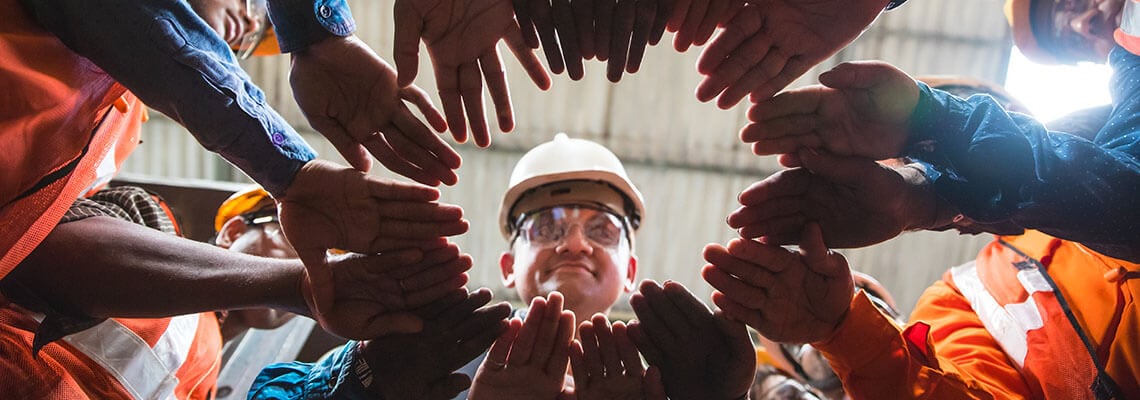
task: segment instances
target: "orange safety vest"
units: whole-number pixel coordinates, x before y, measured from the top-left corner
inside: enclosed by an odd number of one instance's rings
[[[1101,255],[1077,243],[1056,239],[1034,230],[1019,236],[1000,238],[983,249],[975,261],[951,269],[945,278],[967,300],[986,330],[1000,345],[1008,358],[1019,370],[1034,398],[1057,399],[1079,399],[1140,398],[1137,373],[1140,369],[1140,310],[1134,300],[1140,289],[1140,265]]]
[[[74,200],[92,188],[101,172],[118,166],[139,142],[139,128],[145,117],[145,107],[129,92],[90,61],[72,52],[55,37],[31,20],[17,0],[0,0],[0,13],[6,19],[0,28],[0,87],[5,88],[0,100],[0,278],[5,276],[36,247],[58,222]]]

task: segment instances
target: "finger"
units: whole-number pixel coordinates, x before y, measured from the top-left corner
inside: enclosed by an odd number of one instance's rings
[[[622,362],[626,376],[633,377],[641,377],[644,373],[644,369],[637,348],[632,342],[629,337],[626,325],[623,322],[619,321],[614,323],[612,328],[614,340]]]
[[[432,321],[442,319],[441,315],[446,311],[451,309],[461,304],[468,298],[469,294],[466,288],[458,288],[449,292],[436,301],[419,308],[415,312],[418,316],[426,321]],[[433,323],[435,326],[437,323]]]
[[[594,19],[595,0],[572,0],[571,5],[575,19],[575,26],[578,37],[580,56],[584,59],[593,59],[595,56],[595,44]]]
[[[803,225],[807,222],[807,218],[800,214],[779,217],[767,220],[761,225],[750,225],[740,228],[738,232],[741,237],[746,238],[755,238],[762,239],[767,243],[775,245],[782,245],[793,244],[798,241]]]
[[[414,85],[411,85],[400,89],[400,97],[416,106],[425,117],[429,125],[437,132],[444,132],[447,128],[446,121],[440,110],[436,108],[426,91]],[[458,167],[458,164],[453,167]]]
[[[617,5],[615,11],[610,33],[609,61],[607,65],[607,78],[612,82],[619,82],[625,69],[636,12],[636,0],[617,0]]]
[[[683,23],[678,30],[674,39],[674,43],[676,50],[683,52],[687,50],[689,46],[695,43],[698,30],[708,10],[708,5],[711,0],[698,0],[689,2],[689,8],[687,12]]]
[[[467,123],[463,105],[463,98],[460,92],[460,83],[459,72],[457,69],[445,68],[433,63],[433,66],[436,70],[436,76],[438,88],[438,92],[448,128],[451,130],[453,138],[459,143],[465,143],[467,139]]]
[[[505,71],[503,67],[501,57],[496,49],[481,55],[479,64],[483,74],[487,81],[487,85],[496,113],[499,129],[503,132],[511,132],[514,128],[513,110]],[[479,146],[489,145],[489,136],[488,142]]]
[[[705,14],[696,29],[693,39],[695,45],[704,45],[712,35],[715,30],[723,21],[731,3],[731,0],[709,0]]]
[[[583,76],[582,56],[579,47],[579,34],[576,25],[574,12],[570,4],[569,0],[552,0],[554,24],[558,35],[558,40],[562,48],[565,64],[569,75],[572,80],[580,80]]]
[[[518,337],[512,350],[510,356],[510,363],[514,366],[521,366],[529,363],[535,348],[535,341],[538,335],[539,331],[542,327],[547,306],[545,298],[537,297],[532,300],[525,319],[518,333]]]
[[[765,289],[749,285],[730,275],[724,270],[715,265],[707,265],[701,270],[702,278],[714,288],[735,301],[751,309],[758,309],[766,305],[768,299],[767,294]]]
[[[877,170],[886,168],[869,159],[861,157],[848,157],[838,156],[825,152],[813,151],[806,149],[798,152],[798,157],[803,166],[803,168],[831,183],[843,185],[853,185],[861,183],[869,176],[874,176]]]
[[[763,59],[740,78],[728,86],[718,99],[717,106],[723,109],[728,109],[734,106],[758,88],[769,82],[775,77],[780,75],[788,63],[789,57],[780,47],[773,47],[765,54]]]
[[[657,285],[642,285],[639,292],[644,295],[649,305],[653,310],[655,315],[664,325],[671,332],[678,333],[692,331],[691,327],[683,314],[683,310],[678,309],[664,292],[663,288]],[[684,336],[679,334],[676,336]]]
[[[460,93],[470,127],[472,136],[478,146],[485,147],[491,144],[484,111],[483,96],[483,78],[477,62],[472,61],[459,66],[459,81]]]
[[[761,243],[754,240],[742,239],[735,239],[730,241],[727,247],[728,252],[731,256],[747,263],[758,265],[769,271],[777,273],[784,271],[800,262],[799,258],[795,253],[780,246]],[[734,275],[741,276],[732,271],[728,271]]]
[[[550,78],[533,49],[526,46],[522,38],[521,34],[516,26],[509,26],[505,36],[508,47],[532,80],[541,90],[546,90],[550,88],[551,83]]]
[[[742,128],[740,136],[744,143],[753,143],[752,150],[756,155],[773,155],[794,153],[802,149],[809,149],[822,148],[827,144],[821,136],[818,130],[820,123],[819,117],[803,116],[797,116],[750,124]]]
[[[451,303],[442,313],[429,319],[433,327],[437,327],[445,329],[449,329],[472,317],[472,313],[477,309],[487,304],[493,298],[490,289],[485,288],[481,288],[476,291],[469,294],[460,301]],[[450,292],[447,296],[425,307],[429,307],[442,301],[450,300]],[[454,337],[462,337],[458,332]]]
[[[621,358],[609,322],[604,315],[596,314],[592,319],[595,335],[597,337],[598,347],[600,351],[602,364],[605,370],[605,376],[610,377],[620,376],[623,371],[621,364]]]
[[[527,46],[532,49],[538,49],[540,45],[539,39],[535,32],[535,27],[531,17],[531,3],[541,2],[544,0],[513,0],[513,6],[515,13],[515,17],[521,30],[522,36]]]
[[[559,318],[558,329],[558,333],[556,337],[556,345],[546,368],[547,375],[553,377],[561,377],[565,375],[568,364],[570,342],[573,338],[575,329],[575,317],[572,311],[566,310],[561,313]]]
[[[667,281],[663,287],[663,291],[675,307],[680,311],[682,316],[686,317],[690,326],[696,330],[711,323],[710,318],[712,314],[706,305],[699,300],[682,285],[679,283],[671,281]]]
[[[541,368],[545,368],[559,345],[558,340],[560,318],[562,310],[563,298],[555,293],[551,294],[538,331],[535,340],[534,352],[531,355],[531,365]]]
[[[369,137],[364,143],[365,148],[386,168],[390,171],[413,180],[419,183],[430,186],[438,186],[440,182],[438,178],[435,177],[408,161],[393,148],[387,137],[378,132]],[[395,132],[398,130],[394,127],[386,127],[385,130],[389,132]]]
[[[681,345],[677,341],[673,331],[669,328],[650,304],[653,301],[660,301],[659,297],[655,297],[651,299],[645,295],[646,290],[651,287],[656,287],[656,283],[648,280],[642,282],[637,293],[630,296],[630,303],[642,326],[646,333],[646,337],[650,338],[658,348],[674,348],[671,346]]]
[[[575,387],[580,392],[585,388],[589,388],[591,384],[591,375],[587,372],[588,368],[585,359],[585,355],[582,343],[578,339],[571,342],[569,355],[571,367],[571,371],[573,375]],[[583,322],[584,325],[589,322]]]
[[[611,33],[611,28],[614,22],[614,10],[617,0],[595,0],[594,5],[594,12],[595,20],[594,30],[596,58],[600,61],[607,61],[610,57]]]
[[[394,4],[394,19],[396,28],[394,34],[394,59],[397,69],[398,85],[404,87],[411,85],[415,78],[418,70],[418,56],[423,25],[423,19],[419,17],[414,7],[415,2],[401,1]]]
[[[605,365],[602,360],[602,356],[600,348],[598,344],[596,331],[593,321],[583,321],[579,327],[579,334],[580,340],[578,342],[583,352],[584,359],[583,361],[584,365],[583,372],[589,376],[600,379],[605,377]]]
[[[746,349],[750,350],[754,348],[751,337],[743,323],[729,318],[722,309],[714,314],[714,322],[718,330],[725,335],[731,345],[738,349]]]
[[[755,35],[741,39],[741,44],[730,53],[725,59],[717,60],[719,62],[705,80],[697,87],[697,98],[702,101],[708,101],[720,94],[732,84],[740,79],[757,64],[761,61],[771,46],[770,36],[765,35]],[[732,34],[741,35],[737,29],[733,31],[725,31],[716,41],[724,40],[724,37]],[[706,55],[718,42],[714,42],[705,52]],[[705,62],[703,54],[700,61]],[[705,68],[699,65],[698,68]]]
[[[779,197],[794,197],[802,195],[807,192],[812,179],[809,171],[801,168],[780,171],[760,181],[753,184],[741,192],[737,199],[739,203],[746,206],[755,206]]]
[[[712,296],[713,303],[717,305],[728,318],[745,324],[763,333],[767,331],[768,326],[766,317],[764,318],[762,310],[750,309],[719,292],[714,292]]]
[[[398,115],[393,122],[398,125],[392,126],[384,131],[388,146],[402,158],[412,165],[430,180],[426,179],[416,181],[426,184],[444,182],[453,184],[458,180],[453,170],[448,165],[429,149],[413,141],[409,136],[416,137],[424,137],[428,140],[436,140],[441,147],[447,148],[446,144],[439,140],[438,136],[434,135],[430,131],[411,115]],[[458,153],[451,152],[450,154],[443,153],[453,160],[458,158]],[[399,126],[409,128],[403,130]]]
[[[459,338],[459,345],[453,354],[448,357],[452,361],[444,367],[450,370],[455,370],[465,365],[488,349],[503,330],[507,329],[508,323],[505,319],[510,315],[510,305],[505,302],[478,310],[475,314],[460,324],[457,328],[458,332],[453,335]]]
[[[627,329],[627,333],[632,343],[636,346],[638,350],[645,358],[650,365],[659,365],[665,362],[663,353],[649,336],[649,335],[641,325],[641,321],[632,321]]]
[[[352,167],[357,170],[363,172],[368,172],[371,167],[371,159],[365,149],[360,142],[355,139],[335,120],[323,118],[312,118],[309,121],[313,128],[319,132],[330,141],[330,142]]]
[[[843,89],[870,89],[890,81],[903,73],[889,64],[881,62],[844,62],[819,76],[820,83],[830,88]]]
[[[664,33],[666,24],[673,11],[674,0],[657,0],[654,15],[654,19],[652,24],[648,41],[650,45],[657,45],[660,41]]]
[[[530,1],[530,10],[534,19],[535,28],[537,28],[539,37],[542,43],[542,48],[546,56],[550,71],[556,74],[561,74],[565,69],[565,65],[563,61],[563,57],[555,31],[555,25],[549,0]]]
[[[449,181],[445,178],[455,174],[450,170],[459,168],[462,160],[458,153],[438,136],[430,131],[412,115],[409,113],[396,116],[394,122],[399,130],[405,134],[398,142],[389,141],[397,151],[402,151],[401,147],[412,145],[428,158],[427,165],[438,165],[436,173],[443,173],[441,181]],[[421,163],[416,164],[423,167]]]
[[[674,0],[673,11],[668,20],[665,28],[671,32],[679,32],[688,17],[688,14],[693,0]],[[684,52],[688,47],[687,43],[683,48],[679,46],[680,43],[675,36],[674,45],[675,49]]]
[[[432,286],[406,294],[406,303],[408,308],[418,308],[444,297],[448,293],[458,288],[463,287],[469,280],[467,273],[460,273],[446,280]]]
[[[513,346],[517,341],[522,325],[517,318],[509,321],[506,328],[498,337],[491,346],[482,365],[496,365],[503,366],[508,364],[508,356],[511,355]]]
[[[803,261],[810,269],[831,277],[835,277],[850,273],[845,260],[840,254],[831,252],[825,245],[823,235],[818,223],[809,223],[804,227],[800,243],[800,250],[803,257]]]
[[[727,59],[733,57],[746,57],[749,53],[758,51],[758,49],[743,50],[742,43],[751,39],[753,35],[765,36],[759,31],[763,26],[763,15],[756,6],[748,5],[741,9],[724,28],[724,32],[722,32],[701,52],[701,56],[697,63],[697,71],[703,75],[714,75],[719,69],[721,64]],[[708,101],[713,97],[702,97],[700,101]],[[768,49],[762,49],[759,56],[765,55]]]
[[[666,396],[662,380],[660,369],[654,366],[651,366],[646,370],[644,379],[645,385],[644,391],[645,395],[645,400],[666,400]]]
[[[786,264],[770,268],[765,264],[758,264],[735,257],[730,254],[726,255],[715,252],[705,256],[712,261],[708,261],[719,271],[729,275],[734,279],[748,286],[749,290],[756,289],[766,290],[778,284],[775,273],[782,269],[786,268]],[[771,259],[778,259],[774,255]],[[750,302],[745,304],[752,305]],[[731,294],[736,294],[740,291]]]
[[[421,259],[390,270],[384,271],[389,276],[396,279],[405,279],[417,274],[421,273],[426,269],[434,267],[454,260],[460,257],[458,246],[452,243],[448,243],[445,239],[442,244],[438,243],[427,243],[417,246],[406,246],[402,248],[418,249],[423,252]]]
[[[765,220],[774,218],[794,215],[802,212],[805,204],[802,198],[793,196],[785,196],[770,199],[755,205],[747,206],[743,206],[729,215],[728,221],[730,227],[739,228],[751,225],[762,225]]]
[[[759,85],[747,85],[755,88],[751,90],[750,98],[753,102],[757,102],[769,98],[782,90],[814,65],[803,58],[785,59],[785,64],[778,74]]]
[[[653,28],[654,18],[656,12],[657,0],[636,0],[636,13],[633,29],[632,36],[630,40],[628,61],[626,63],[626,72],[631,73],[635,73],[639,71],[646,47],[650,39],[651,29]]]
[[[412,293],[429,289],[435,286],[443,284],[470,269],[472,265],[472,258],[466,254],[451,261],[442,264],[431,266],[416,274],[400,280],[400,286],[407,292]]]

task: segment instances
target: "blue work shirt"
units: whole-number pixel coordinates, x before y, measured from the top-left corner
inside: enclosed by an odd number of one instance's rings
[[[991,96],[977,95],[962,99],[919,83],[920,97],[910,124],[911,146],[908,156],[926,164],[928,178],[939,195],[958,208],[963,215],[984,224],[1011,224],[1021,228],[1039,230],[1056,237],[1079,242],[1106,255],[1133,261],[1140,260],[1140,209],[1133,204],[1140,190],[1140,58],[1117,46],[1110,54],[1109,62],[1115,71],[1111,84],[1114,107],[1106,124],[1090,139],[1063,132],[1051,131],[1030,116],[1006,112]]]
[[[315,363],[302,363],[298,362],[273,364],[265,367],[257,377],[249,390],[248,399],[292,399],[301,400],[334,398],[339,399],[366,399],[376,397],[367,391],[353,369],[356,357],[360,356],[357,350],[357,342],[352,341]]]
[[[302,166],[316,157],[316,153],[278,113],[265,103],[265,96],[240,66],[228,45],[196,15],[185,0],[110,0],[104,1],[24,0],[23,4],[34,18],[72,50],[89,59],[139,97],[144,103],[186,127],[204,147],[228,160],[275,196],[282,195]],[[355,26],[344,0],[272,0],[275,15],[287,14],[275,28],[287,47],[296,50],[329,35],[348,35]],[[324,11],[331,26],[304,23],[304,9],[311,13]]]

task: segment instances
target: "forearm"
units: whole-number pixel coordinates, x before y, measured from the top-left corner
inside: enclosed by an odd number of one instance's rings
[[[164,234],[149,228],[107,217],[94,217],[58,225],[37,249],[7,277],[57,310],[71,314],[98,317],[161,317],[216,310],[261,307],[276,308],[298,313],[309,314],[299,291],[303,267],[299,260],[284,260],[255,257]]]
[[[25,0],[24,4],[38,22],[61,39],[72,50],[89,59],[133,92],[148,105],[182,124],[208,149],[218,153],[245,172],[273,194],[283,193],[301,166],[315,157],[314,152],[286,122],[264,101],[264,95],[241,69],[228,46],[181,0],[106,0],[93,3],[61,0]]]

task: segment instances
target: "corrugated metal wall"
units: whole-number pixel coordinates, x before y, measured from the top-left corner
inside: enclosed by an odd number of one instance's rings
[[[508,294],[499,283],[497,261],[505,245],[495,226],[496,208],[512,166],[525,149],[548,140],[559,131],[605,143],[627,162],[632,177],[646,196],[648,210],[645,227],[638,237],[640,277],[676,280],[705,295],[711,290],[699,279],[700,249],[708,242],[724,242],[734,235],[723,222],[726,214],[736,208],[735,197],[742,188],[776,170],[773,159],[754,157],[736,136],[745,119],[746,104],[727,111],[696,101],[692,94],[700,78],[693,68],[699,48],[680,55],[664,45],[648,49],[642,71],[614,85],[604,79],[604,64],[589,62],[585,79],[577,83],[557,75],[549,92],[538,91],[504,49],[518,125],[515,134],[494,134],[491,149],[479,149],[470,144],[457,147],[464,158],[458,186],[443,188],[444,201],[462,205],[473,226],[469,233],[455,240],[477,260],[471,282],[493,288],[502,296]],[[999,2],[988,0],[954,1],[913,1],[896,11],[884,14],[857,42],[800,79],[796,85],[814,82],[817,74],[844,60],[879,58],[895,63],[912,74],[963,74],[1003,82],[1010,44]],[[909,310],[921,291],[950,266],[971,258],[988,238],[926,232],[909,234],[872,248],[844,251],[853,267],[875,275],[894,292],[903,310]],[[240,180],[246,179],[219,158],[201,150],[189,135],[165,118],[157,117],[144,126],[143,145],[125,166],[126,172],[205,179]],[[309,128],[293,102],[288,86],[288,57],[252,59],[245,66],[283,116],[296,125],[324,158],[340,160],[334,148]],[[389,2],[352,1],[360,28],[357,34],[388,60],[391,53],[391,11]],[[430,92],[435,90],[425,50],[417,83]]]

